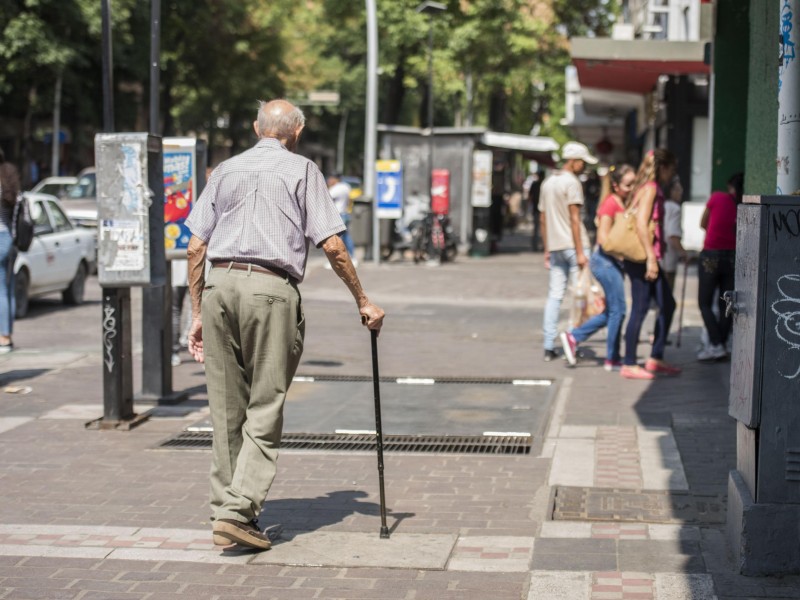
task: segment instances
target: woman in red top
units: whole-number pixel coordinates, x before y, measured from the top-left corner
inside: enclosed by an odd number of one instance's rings
[[[624,260],[624,269],[631,282],[631,312],[625,332],[625,350],[624,363],[620,372],[623,377],[631,379],[653,379],[656,373],[675,375],[680,374],[680,369],[664,362],[663,357],[667,337],[676,305],[671,289],[658,263],[665,249],[663,228],[664,212],[664,198],[662,189],[674,176],[677,164],[675,156],[667,150],[657,149],[646,154],[639,168],[632,196],[636,207],[636,225],[638,235],[646,254],[646,263],[640,263]],[[653,344],[650,357],[643,368],[637,364],[637,346],[641,328],[653,299],[659,308]],[[654,225],[654,236],[650,233]]]
[[[725,316],[725,304],[722,299],[723,293],[734,289],[737,205],[741,202],[743,186],[743,174],[739,173],[732,176],[728,182],[728,192],[713,192],[707,204],[701,220],[701,227],[707,231],[703,249],[700,255],[698,301],[699,306],[709,339],[709,345],[698,353],[698,360],[709,362],[727,358],[726,345],[731,328],[732,318]],[[713,307],[715,298],[718,303],[718,316],[714,314]]]
[[[577,328],[561,334],[561,340],[567,360],[572,364],[576,363],[578,344],[603,327],[607,327],[607,348],[604,368],[608,371],[618,370],[621,365],[620,346],[621,332],[626,310],[624,279],[621,261],[602,250],[616,214],[623,212],[635,179],[635,170],[631,165],[624,164],[617,167],[611,167],[609,173],[612,192],[604,199],[597,212],[597,247],[591,256],[589,265],[593,275],[602,286],[605,294],[606,308],[604,312],[589,319]]]

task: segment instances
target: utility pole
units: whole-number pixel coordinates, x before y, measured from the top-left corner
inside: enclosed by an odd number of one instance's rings
[[[800,62],[797,56],[798,49],[795,42],[800,26],[798,15],[800,11],[800,0],[780,0],[780,61],[778,85],[778,121],[777,195],[792,195],[800,192],[800,165],[798,161],[800,154]]]
[[[373,261],[377,266],[380,262],[380,225],[377,211],[378,203],[376,184],[377,111],[377,77],[378,43],[376,5],[375,0],[366,0],[367,28],[367,81],[366,94],[367,98],[366,109],[364,164],[364,193],[372,200],[372,221]]]

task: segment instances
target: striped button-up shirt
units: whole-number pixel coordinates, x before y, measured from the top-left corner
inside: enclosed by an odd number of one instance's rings
[[[207,258],[211,261],[235,261],[282,269],[298,281],[303,280],[307,258],[309,241],[316,246],[329,237],[346,230],[329,194],[323,175],[313,161],[287,150],[277,139],[264,138],[248,151],[223,162],[214,170],[186,222],[192,234],[207,244]]]

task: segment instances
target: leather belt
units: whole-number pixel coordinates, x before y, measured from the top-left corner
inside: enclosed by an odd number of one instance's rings
[[[218,268],[258,273],[265,274],[290,280],[294,283],[295,279],[289,275],[287,271],[276,267],[271,267],[269,268],[250,263],[243,263],[232,261],[217,261],[212,263],[212,268]]]

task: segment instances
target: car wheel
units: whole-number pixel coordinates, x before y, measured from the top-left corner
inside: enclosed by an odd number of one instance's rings
[[[69,287],[62,292],[62,298],[64,303],[68,305],[78,305],[83,303],[87,273],[87,268],[85,263],[81,262],[73,280],[70,282]]]
[[[29,309],[29,291],[30,277],[26,269],[22,269],[15,275],[15,318],[18,319],[24,318],[27,314]]]

